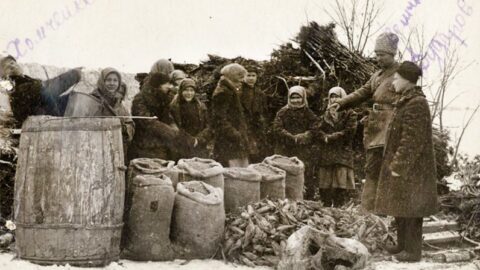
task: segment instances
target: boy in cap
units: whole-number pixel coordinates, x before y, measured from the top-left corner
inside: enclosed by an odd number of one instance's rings
[[[423,71],[414,63],[406,61],[400,65],[395,74],[392,84],[395,90],[400,95],[399,99],[395,104],[395,113],[388,129],[383,163],[378,184],[374,207],[376,214],[395,216],[397,228],[397,245],[386,247],[387,251],[395,255],[396,259],[400,261],[417,261],[421,260],[422,236],[422,228],[423,218],[435,214],[438,208],[437,201],[436,176],[436,169],[432,138],[432,126],[429,105],[420,87],[415,85]]]

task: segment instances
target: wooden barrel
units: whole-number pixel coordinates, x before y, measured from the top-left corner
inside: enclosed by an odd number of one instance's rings
[[[22,126],[15,183],[14,218],[17,226],[16,233],[16,252],[18,257],[40,264],[67,264],[83,266],[102,266],[119,258],[125,187],[125,171],[120,120],[112,118],[80,118],[74,119],[43,116],[28,117]]]

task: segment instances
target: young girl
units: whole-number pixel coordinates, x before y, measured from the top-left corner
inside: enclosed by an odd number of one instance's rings
[[[311,144],[313,136],[312,131],[317,120],[316,115],[309,109],[306,94],[306,89],[301,86],[295,86],[289,89],[288,96],[288,104],[278,111],[273,124],[273,128],[277,138],[275,149],[275,154],[291,157],[296,155],[305,165],[305,180],[306,190],[305,199],[313,199],[315,190],[313,178],[314,173],[311,160]]]
[[[353,159],[352,140],[356,131],[357,123],[357,116],[353,110],[346,110],[339,112],[327,109],[324,114],[320,119],[316,127],[317,138],[320,139],[319,163],[318,178],[321,200],[325,206],[340,206],[344,204],[348,196],[347,190],[355,189],[353,166]],[[333,87],[328,94],[328,104],[334,104],[338,99],[346,96],[346,92],[340,87]]]
[[[201,157],[204,158],[208,158],[208,153],[206,149],[207,144],[211,138],[211,133],[207,123],[207,107],[195,96],[197,89],[196,82],[190,78],[186,78],[181,81],[179,85],[179,91],[170,105],[170,111],[178,127],[196,138],[198,142],[190,156],[181,158]]]

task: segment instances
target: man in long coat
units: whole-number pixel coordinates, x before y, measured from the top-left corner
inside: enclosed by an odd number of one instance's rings
[[[214,133],[214,158],[225,166],[232,167],[247,167],[249,162],[248,157],[249,152],[248,149],[249,142],[248,137],[248,129],[242,106],[240,99],[240,88],[247,72],[243,66],[234,63],[226,66],[221,70],[222,76],[212,96],[212,126]]]
[[[362,195],[362,205],[366,210],[373,211],[379,175],[382,163],[387,129],[393,115],[393,103],[398,99],[398,95],[394,90],[392,86],[393,76],[399,65],[394,58],[397,52],[398,38],[394,33],[383,33],[377,38],[375,46],[375,51],[378,63],[381,69],[375,72],[367,83],[360,88],[330,106],[329,109],[338,109],[342,110],[356,106],[363,102],[373,102],[373,106],[369,111],[368,119],[365,121],[364,134],[364,145],[366,149],[366,163],[365,168],[366,180]]]
[[[392,121],[388,129],[384,160],[381,171],[374,206],[376,214],[380,214],[394,216],[397,224],[397,245],[387,247],[388,251],[396,256],[399,261],[417,261],[421,260],[422,236],[422,227],[423,217],[429,216],[437,212],[436,170],[432,137],[432,128],[431,117],[428,103],[420,87],[414,86],[422,72],[418,66],[411,62],[406,61],[401,64],[394,76],[393,86],[400,95],[399,100],[395,103],[396,107]]]

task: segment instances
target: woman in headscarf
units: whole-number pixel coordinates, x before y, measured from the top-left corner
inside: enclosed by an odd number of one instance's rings
[[[160,73],[169,76],[174,70],[174,66],[172,62],[166,59],[160,59],[153,64],[150,71],[150,75],[156,73]]]
[[[316,126],[315,134],[317,134],[316,139],[320,148],[318,152],[318,179],[320,199],[325,205],[329,207],[333,205],[336,207],[342,206],[346,201],[348,197],[347,190],[355,189],[353,165],[353,154],[352,143],[357,127],[357,115],[351,108],[340,112],[327,109]],[[328,94],[328,104],[334,104],[338,99],[346,97],[346,93],[344,89],[340,87],[333,87]]]
[[[178,95],[179,89],[180,83],[181,83],[183,79],[187,78],[187,75],[181,70],[174,70],[174,71],[170,73],[170,76],[171,82],[173,86],[170,92],[168,93],[172,96],[172,100],[177,93]]]
[[[193,150],[194,150],[190,155],[182,157],[183,158],[199,157],[208,158],[208,153],[206,147],[211,137],[211,131],[208,126],[207,107],[196,96],[197,87],[196,83],[193,79],[187,78],[181,81],[179,85],[179,91],[170,105],[170,111],[178,127],[197,139],[198,143]]]
[[[90,94],[99,100],[103,106],[97,116],[131,116],[127,109],[123,106],[122,101],[124,100],[126,93],[126,86],[122,81],[122,76],[116,69],[109,67],[101,70],[96,89]],[[135,127],[133,120],[130,118],[119,118],[122,125],[123,145],[125,157],[127,156],[127,152],[128,146],[132,140],[134,135]]]
[[[318,117],[310,110],[308,106],[306,89],[301,86],[294,86],[289,89],[288,94],[288,104],[277,112],[273,125],[273,129],[277,139],[275,149],[275,154],[277,154],[289,157],[296,156],[305,163],[305,184],[307,187],[306,199],[313,199],[313,195],[309,194],[312,185],[314,173],[311,153],[311,145],[313,136],[312,132]]]
[[[178,136],[181,134],[170,113],[170,107],[171,99],[168,94],[171,87],[169,76],[162,73],[153,73],[148,79],[134,99],[132,103],[132,114],[136,116],[157,117],[157,119],[136,119],[135,121],[137,128],[132,144],[131,150],[129,156],[130,160],[136,158],[158,158],[168,160],[174,157],[173,153],[178,151],[182,153],[189,152],[188,148],[194,145],[194,139],[190,136]]]
[[[139,83],[141,89],[146,84],[148,84],[148,82],[153,74],[163,74],[169,76],[174,70],[174,66],[172,62],[166,59],[161,59],[157,61],[156,61],[152,66],[149,73],[136,73],[138,74],[134,77]]]
[[[247,125],[242,106],[240,101],[239,94],[241,86],[247,72],[244,67],[235,63],[224,66],[221,71],[222,76],[217,85],[212,97],[212,126],[214,133],[214,158],[225,166],[234,167],[244,167],[248,166],[248,140]]]

